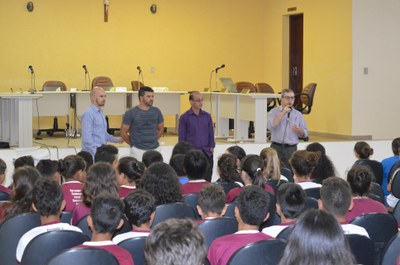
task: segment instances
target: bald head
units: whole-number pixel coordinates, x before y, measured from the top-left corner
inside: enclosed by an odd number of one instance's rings
[[[105,104],[106,98],[106,94],[103,88],[98,86],[95,86],[90,93],[91,103],[98,107],[103,107]]]

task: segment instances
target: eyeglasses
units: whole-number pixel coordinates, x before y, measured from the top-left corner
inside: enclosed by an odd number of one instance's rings
[[[294,100],[295,97],[293,96],[291,97],[287,96],[286,96],[282,98],[285,98],[283,99],[290,100]]]
[[[200,103],[201,102],[203,102],[203,99],[198,99],[196,100],[192,100],[192,101]]]

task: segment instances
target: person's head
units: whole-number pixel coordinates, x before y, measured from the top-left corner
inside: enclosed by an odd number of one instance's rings
[[[222,187],[218,185],[205,185],[200,191],[198,200],[197,205],[197,209],[200,215],[203,219],[207,217],[221,217],[225,214],[226,210],[225,195],[224,191]]]
[[[124,199],[124,212],[130,224],[136,227],[141,227],[144,225],[150,227],[154,219],[154,215],[156,206],[154,197],[148,192],[144,190],[138,190],[131,193],[126,197]]]
[[[60,175],[58,161],[47,159],[43,159],[45,160],[41,160],[37,163],[36,168],[40,173],[42,176],[43,177],[55,180],[55,181],[59,182],[60,178]]]
[[[306,197],[305,191],[297,184],[293,183],[284,183],[278,188],[277,195],[277,212],[281,215],[283,215],[285,219],[290,219],[292,220],[297,218],[305,209]]]
[[[400,136],[399,138],[395,138],[392,142],[392,150],[394,155],[399,156],[400,154]]]
[[[263,222],[267,220],[269,216],[269,212],[271,205],[271,198],[265,190],[259,186],[249,185],[242,189],[239,195],[238,204],[235,210],[235,215],[239,223],[243,223],[247,225],[255,226],[259,227]]]
[[[312,152],[320,152],[322,156],[323,155],[326,155],[326,151],[324,146],[321,144],[317,142],[313,143],[312,143],[308,145],[307,144],[306,150]]]
[[[311,152],[305,150],[302,150],[294,152],[289,160],[290,166],[291,166],[293,171],[296,178],[305,179],[310,178],[311,174],[318,163],[318,162],[320,155],[319,153]]]
[[[353,204],[351,190],[350,186],[345,180],[338,177],[329,177],[323,181],[322,186],[320,190],[320,194],[319,207],[331,213],[336,216],[339,220],[344,219],[347,214],[348,210],[352,208]]]
[[[207,157],[206,156],[202,151],[198,150],[191,150],[185,154],[184,161],[184,168],[187,175],[189,179],[202,179],[204,178],[207,171],[208,166],[209,166]]]
[[[236,156],[237,162],[237,166],[239,169],[241,161],[246,155],[246,154],[245,150],[241,147],[237,145],[233,145],[235,146],[230,146],[230,147],[226,149],[226,153],[227,152]]]
[[[202,94],[197,91],[194,91],[189,93],[189,101],[191,106],[193,110],[200,110],[202,108],[203,98]]]
[[[298,218],[288,241],[279,265],[318,265],[322,264],[326,265],[349,264],[355,264],[353,257],[347,243],[342,229],[338,222],[332,214],[322,210],[313,209],[306,212]]]
[[[367,195],[370,189],[370,185],[372,181],[373,177],[373,174],[371,170],[368,166],[360,165],[354,165],[347,174],[347,180],[350,185],[352,192],[353,196],[363,196]]]
[[[62,159],[60,159],[58,163],[58,167],[61,174],[67,181],[74,180],[79,181],[83,183],[85,181],[86,177],[86,164],[85,160],[81,157],[77,155],[70,155]]]
[[[140,104],[142,104],[148,107],[150,107],[153,105],[154,99],[154,90],[150,87],[144,86],[139,88],[138,96]]]
[[[93,156],[87,151],[81,151],[76,154],[81,157],[85,160],[86,164],[86,171],[88,171],[88,170],[93,163]]]
[[[152,165],[144,171],[140,187],[153,195],[155,199],[157,205],[177,202],[182,200],[182,196],[180,192],[180,185],[178,177],[176,173],[172,167],[162,162],[159,162]]]
[[[103,162],[96,163],[89,169],[87,177],[82,189],[83,201],[82,201],[87,207],[91,207],[93,200],[97,197],[103,195],[110,195],[119,198],[118,185],[117,186],[115,171],[110,164]]]
[[[256,155],[247,155],[242,159],[240,169],[241,167],[241,171],[240,176],[242,180],[245,184],[251,184],[256,185],[264,188],[264,184],[265,180],[263,174],[264,162],[262,158],[260,156]]]
[[[58,183],[51,179],[45,178],[41,178],[36,181],[32,191],[32,207],[40,216],[45,217],[54,216],[58,218],[62,210],[65,206],[65,202],[63,199],[63,193],[61,187]]]
[[[119,185],[124,185],[133,184],[138,185],[144,173],[145,169],[145,165],[141,162],[134,158],[129,156],[120,159],[118,163],[117,172],[117,181]]]
[[[95,198],[92,204],[90,215],[88,217],[88,224],[94,234],[107,234],[111,237],[113,233],[123,225],[123,204],[121,200],[112,196],[106,195],[102,195]]]
[[[94,158],[94,161],[95,163],[100,162],[104,162],[108,163],[114,167],[115,168],[116,168],[118,161],[118,148],[112,145],[104,144],[97,148],[96,151]]]
[[[96,86],[91,90],[90,95],[91,103],[96,106],[98,107],[102,107],[105,105],[106,99],[106,94],[103,88],[98,86]]]
[[[227,153],[223,154],[222,154],[217,163],[219,175],[221,180],[227,182],[231,182],[240,181],[240,178],[236,162],[236,158],[234,155]]]
[[[0,184],[2,184],[4,182],[6,174],[7,167],[7,163],[6,165],[5,161],[0,158]]]
[[[361,141],[362,142],[357,142],[355,145],[354,150],[356,157],[360,159],[367,159],[373,154],[373,150],[369,145],[368,143]]]
[[[171,157],[169,165],[174,169],[178,176],[179,177],[186,176],[186,173],[184,169],[184,159],[185,155],[183,154],[176,154]]]
[[[182,142],[178,142],[174,147],[172,151],[171,157],[177,154],[185,154],[189,151],[195,148],[189,143],[184,141],[180,141]]]
[[[153,163],[160,162],[164,162],[163,159],[163,157],[161,153],[155,150],[149,150],[145,151],[142,157],[142,161],[146,167],[146,168],[153,164]]]
[[[30,166],[34,167],[34,160],[32,156],[28,155],[29,156],[22,156],[15,159],[14,164],[14,169],[16,169],[20,167],[26,166]]]
[[[288,88],[287,89],[283,89],[281,92],[281,101],[282,107],[286,107],[287,106],[292,107],[294,103],[295,96],[294,95],[294,91]]]
[[[312,143],[307,146],[306,149],[307,151],[312,152],[319,153],[320,157],[317,164],[311,174],[311,179],[318,179],[318,182],[323,182],[321,181],[325,179],[332,176],[335,176],[335,168],[332,162],[328,156],[327,157],[326,152],[324,146],[319,143],[315,142],[317,143]]]
[[[263,149],[262,149],[260,153],[260,157],[264,160],[264,167],[263,171],[266,178],[267,179],[281,180],[280,179],[281,174],[280,169],[280,161],[277,152],[274,148],[268,147]]]
[[[144,251],[145,261],[147,265],[199,265],[203,263],[207,253],[207,249],[204,237],[196,225],[191,220],[185,219],[169,219],[158,224],[152,231],[148,237],[145,244]]]

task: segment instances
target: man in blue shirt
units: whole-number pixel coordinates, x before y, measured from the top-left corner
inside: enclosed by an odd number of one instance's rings
[[[271,147],[276,150],[283,166],[290,168],[288,161],[293,152],[297,151],[297,145],[299,142],[299,137],[305,137],[309,134],[306,125],[303,115],[293,107],[294,101],[294,92],[290,89],[284,89],[281,94],[282,96],[282,105],[270,111],[268,118],[267,126],[271,133]]]
[[[82,127],[82,151],[88,151],[93,157],[95,153],[97,148],[98,147],[108,142],[123,143],[122,139],[119,139],[111,135],[107,131],[107,125],[102,108],[105,104],[106,100],[106,94],[103,88],[97,86],[92,89],[90,93],[90,97],[91,103],[90,107],[83,113],[81,121]]]
[[[188,142],[193,145],[193,147],[202,151],[207,155],[209,163],[209,167],[207,172],[204,178],[211,183],[213,164],[213,154],[215,145],[213,125],[211,115],[203,110],[202,109],[203,96],[199,92],[195,91],[190,93],[189,98],[191,108],[183,114],[181,116],[179,120],[179,142],[183,141]]]

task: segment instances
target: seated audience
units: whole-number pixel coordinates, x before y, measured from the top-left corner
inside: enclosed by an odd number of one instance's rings
[[[348,212],[353,206],[353,202],[352,198],[350,185],[344,180],[338,177],[330,177],[323,181],[323,183],[320,192],[321,199],[319,201],[319,208],[327,211],[334,215],[340,223],[345,234],[357,234],[369,237],[369,235],[363,227],[352,224],[347,223],[346,216]]]
[[[101,195],[109,195],[114,197],[119,198],[118,187],[116,180],[115,171],[109,163],[101,162],[97,162],[90,168],[85,182],[82,189],[82,202],[77,205],[73,211],[71,223],[73,225],[77,225],[80,220],[84,217],[89,214],[92,204],[93,200],[97,197]]]
[[[271,201],[270,197],[265,190],[258,186],[251,185],[246,187],[241,191],[239,196],[238,205],[235,209],[235,216],[238,222],[238,232],[233,234],[220,237],[214,240],[211,245],[208,252],[208,259],[211,265],[226,265],[232,255],[240,248],[251,243],[263,240],[269,240],[273,238],[263,233],[259,232],[259,226],[269,218],[269,210],[271,206]]]
[[[225,201],[225,194],[221,186],[213,185],[207,185],[202,188],[200,192],[196,208],[200,216],[202,217],[203,221],[207,219],[219,218],[224,216],[227,208]]]
[[[119,194],[120,198],[124,198],[130,193],[136,189],[144,173],[145,167],[143,163],[139,161],[135,158],[127,156],[129,157],[124,157],[119,160],[116,174],[117,178],[117,182],[119,186]]]
[[[340,265],[345,265],[356,264],[352,255],[340,226],[333,215],[324,211],[312,209],[299,217],[288,241],[279,265]]]
[[[276,203],[277,212],[281,219],[281,225],[276,225],[270,226],[263,229],[262,232],[273,237],[277,237],[280,232],[287,227],[293,225],[298,217],[302,214],[305,209],[306,195],[304,191],[298,184],[292,183],[283,183],[279,188],[277,194],[277,205]]]
[[[263,170],[264,174],[266,180],[273,180],[277,181],[278,186],[281,178],[282,180],[289,181],[286,177],[281,175],[280,166],[280,161],[277,152],[274,148],[268,147],[263,149],[262,149],[260,153],[260,156],[264,161],[265,166]]]
[[[217,168],[219,176],[220,177],[214,184],[220,185],[224,187],[224,189],[225,193],[227,193],[232,189],[236,187],[241,187],[244,185],[241,181],[236,162],[236,158],[234,155],[227,153],[223,154],[222,154],[218,160],[217,164]]]
[[[86,171],[88,171],[91,165],[92,167],[93,163],[93,157],[89,152],[85,151],[81,151],[76,154],[81,157],[85,160],[86,164]]]
[[[38,170],[42,177],[44,177],[55,180],[58,183],[60,183],[61,179],[61,175],[60,174],[58,165],[58,161],[54,160],[46,159],[42,160],[41,160],[37,163],[36,168]]]
[[[111,241],[112,236],[116,230],[122,227],[123,223],[123,203],[118,197],[107,195],[102,195],[93,200],[92,208],[90,214],[87,218],[88,224],[92,232],[92,236],[91,241],[84,242],[82,245],[77,246],[77,248],[98,248],[106,250],[115,256],[120,265],[133,265],[133,260],[130,252],[124,249]]]
[[[118,162],[118,148],[112,145],[106,144],[102,145],[96,149],[96,152],[94,156],[94,161],[95,163],[100,162],[104,162],[108,163],[115,169],[117,168]]]
[[[239,173],[240,171],[241,160],[246,156],[246,154],[245,150],[241,147],[237,145],[235,145],[226,149],[226,153],[228,153],[234,155],[236,158],[236,163],[238,170]]]
[[[294,174],[294,181],[298,184],[304,189],[316,188],[321,187],[321,184],[317,183],[311,181],[311,175],[315,167],[317,166],[319,158],[320,157],[318,153],[310,152],[305,150],[301,150],[293,153],[290,159],[289,158],[289,163],[291,167]]]
[[[323,180],[327,178],[332,176],[336,176],[336,171],[332,161],[331,160],[326,154],[326,151],[323,145],[319,143],[315,142],[310,144],[306,147],[306,150],[310,152],[319,152],[320,157],[316,166],[314,169],[311,174],[311,178],[313,182],[319,183],[321,184]]]
[[[134,192],[129,194],[124,200],[124,212],[129,222],[132,226],[132,231],[117,235],[113,238],[113,242],[117,244],[126,239],[135,237],[148,236],[150,232],[150,228],[153,222],[155,214],[155,200],[153,196],[148,192],[144,190],[138,190]]]
[[[0,222],[2,222],[6,219],[22,213],[32,212],[32,190],[36,181],[41,177],[40,173],[38,172],[36,168],[29,166],[24,166],[16,169],[14,172],[12,177],[13,181],[11,200],[10,202],[6,202],[0,205]]]
[[[152,165],[146,169],[143,175],[142,180],[140,184],[141,188],[147,191],[155,197],[156,206],[163,204],[173,203],[182,201],[182,196],[180,192],[180,186],[178,178],[175,172],[171,166],[162,162],[159,162]]]
[[[188,183],[181,185],[181,193],[184,194],[199,193],[202,187],[206,185],[210,185],[210,182],[206,181],[204,178],[206,174],[209,165],[207,156],[200,150],[191,150],[185,154],[184,161],[184,168],[186,173],[189,180]]]
[[[146,168],[157,162],[164,162],[163,159],[163,157],[161,153],[155,150],[148,150],[143,153],[142,161],[144,164]]]
[[[353,199],[353,207],[348,212],[346,216],[346,221],[349,222],[358,216],[368,213],[373,213],[378,212],[387,213],[387,209],[382,203],[369,198],[367,196],[369,192],[371,183],[373,178],[371,170],[367,167],[362,165],[354,165],[348,173],[347,176],[347,180],[350,185],[352,191]]]
[[[381,162],[383,169],[383,174],[382,187],[386,196],[387,196],[391,193],[387,189],[387,187],[389,183],[389,174],[393,166],[396,162],[400,160],[400,137],[394,139],[391,144],[392,148],[393,156],[389,157],[385,159]]]
[[[6,194],[11,194],[12,190],[8,188],[4,186],[3,185],[4,181],[5,181],[7,169],[7,165],[0,157],[0,191],[3,192],[8,193]]]
[[[59,160],[59,170],[65,181],[61,186],[66,204],[64,211],[72,212],[77,205],[82,202],[82,188],[87,176],[86,169],[86,163],[82,157],[75,155],[71,155]]]
[[[34,160],[32,156],[28,155],[29,156],[22,156],[17,158],[14,162],[14,170],[20,167],[26,166],[30,166],[34,167]]]
[[[147,238],[144,249],[145,263],[147,265],[199,265],[203,264],[207,251],[205,240],[203,235],[194,223],[187,219],[169,219],[162,222],[155,227]]]
[[[189,151],[194,149],[194,147],[190,143],[183,141],[179,141],[174,147],[172,151],[171,158],[175,155],[179,154],[183,154],[184,155]]]
[[[373,150],[368,143],[362,141],[356,143],[354,148],[354,152],[357,159],[358,159],[355,163],[355,165],[362,165],[366,166],[370,168],[372,172],[372,177],[373,177],[372,181],[377,183],[382,186],[383,169],[382,164],[379,162],[375,160],[370,160],[370,156],[374,155],[373,154]]]
[[[62,210],[65,206],[65,202],[63,199],[63,194],[61,188],[58,183],[51,179],[41,178],[36,182],[32,191],[32,209],[40,215],[41,225],[30,230],[22,236],[18,243],[16,251],[16,258],[19,263],[21,261],[24,251],[29,242],[39,235],[51,231],[58,231],[65,230],[82,232],[79,228],[68,224],[60,222],[60,215]],[[43,246],[43,251],[45,251],[45,246]]]
[[[188,183],[189,180],[186,173],[184,169],[184,159],[185,155],[183,154],[176,154],[171,157],[169,164],[175,171],[179,178],[179,181],[181,185]]]

